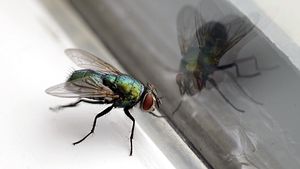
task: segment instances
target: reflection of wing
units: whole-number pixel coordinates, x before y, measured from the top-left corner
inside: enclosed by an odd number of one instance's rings
[[[102,72],[106,72],[116,74],[121,74],[121,72],[117,69],[108,63],[90,53],[86,51],[79,49],[66,49],[65,52],[68,57],[75,63],[80,67],[90,69],[97,70]]]
[[[184,6],[179,12],[177,18],[177,28],[178,42],[180,47],[181,53],[184,56],[190,48],[195,47],[197,48],[198,46],[196,36],[195,34],[198,26],[202,24],[203,21],[199,17],[201,16],[198,11],[194,7],[190,6]]]
[[[218,60],[227,52],[249,33],[255,26],[251,22],[251,21],[244,16],[239,12],[235,10],[227,4],[220,3],[216,3],[212,0],[203,0],[200,4],[199,9],[195,7],[191,6],[184,6],[179,12],[177,18],[177,27],[178,41],[182,55],[187,57],[188,50],[198,48],[201,50],[209,50],[216,61]],[[218,47],[214,48],[213,44],[214,45],[219,45]],[[221,9],[219,6],[222,6],[222,11]],[[256,17],[251,19],[257,19]],[[220,37],[217,36],[224,36]]]
[[[242,39],[250,32],[252,31],[255,26],[252,24],[250,20],[245,17],[229,16],[227,16],[221,20],[226,28],[228,38],[226,43],[222,49],[218,51],[216,51],[216,54],[217,58],[220,58],[235,45]]]
[[[72,98],[87,98],[92,97],[103,98],[103,100],[112,100],[120,97],[112,91],[112,90],[101,83],[97,82],[90,77],[85,77],[83,78],[82,78],[63,83],[53,86],[47,89],[46,92],[47,93],[51,95],[59,97]]]

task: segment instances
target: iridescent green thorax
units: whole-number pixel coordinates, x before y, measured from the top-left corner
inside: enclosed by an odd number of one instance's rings
[[[199,48],[189,48],[187,52],[184,56],[181,61],[180,68],[181,71],[184,72],[192,72],[196,70],[197,68],[198,70],[198,60]]]
[[[214,71],[215,66],[218,65],[218,61],[220,61],[213,56],[212,56],[205,53],[197,47],[198,48],[190,48],[184,56],[181,61],[180,68],[181,72],[189,72],[191,73],[196,72],[211,73],[211,71]]]
[[[122,107],[133,106],[137,103],[138,103],[144,91],[144,85],[139,81],[128,75],[118,75],[108,74],[104,76],[103,80],[103,84],[110,87],[112,90],[120,95],[122,99],[119,100],[114,104],[118,107]]]
[[[188,48],[186,52],[185,52],[182,60],[181,61],[181,67],[180,65],[181,72],[190,73],[196,72],[200,72],[208,75],[209,74],[213,73],[218,65],[221,57],[223,57],[219,55],[220,50],[221,52],[225,47],[228,37],[227,36],[226,28],[222,23],[214,22],[209,22],[199,28],[198,32],[206,32],[206,34],[202,36],[201,40],[199,45],[195,45]]]

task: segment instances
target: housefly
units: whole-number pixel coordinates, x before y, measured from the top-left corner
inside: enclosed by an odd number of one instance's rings
[[[260,72],[252,73],[254,74],[242,75],[240,72],[239,66],[234,58],[230,63],[220,64],[223,57],[227,52],[244,38],[248,34],[253,30],[254,26],[247,18],[233,15],[224,16],[215,20],[205,20],[203,15],[195,8],[191,6],[185,6],[180,11],[177,17],[177,26],[178,42],[182,57],[179,68],[179,72],[176,76],[176,81],[181,95],[187,94],[187,95],[192,96],[204,89],[209,82],[213,88],[214,87],[221,96],[231,107],[240,112],[244,112],[245,111],[235,106],[224,94],[219,88],[217,83],[213,77],[214,71],[222,71],[230,68],[234,68],[238,78],[239,77],[253,77],[260,74]],[[250,57],[244,60],[254,60],[257,69],[257,62],[255,57]],[[182,100],[181,101],[173,113],[174,114],[179,108],[181,106]],[[241,86],[237,86],[242,90]],[[241,91],[245,94],[244,90]]]
[[[58,110],[69,107],[75,107],[81,102],[93,104],[109,104],[111,105],[95,116],[91,130],[88,134],[78,141],[73,143],[73,145],[80,143],[84,140],[91,134],[94,132],[98,117],[99,118],[108,113],[114,108],[123,108],[125,114],[133,122],[130,137],[130,156],[132,155],[133,149],[132,142],[134,133],[135,121],[134,117],[130,114],[129,110],[138,103],[140,103],[140,107],[143,111],[147,112],[156,117],[163,117],[153,113],[155,107],[159,108],[161,101],[157,94],[157,92],[153,85],[149,83],[145,85],[140,81],[127,74],[122,73],[117,69],[108,63],[88,52],[80,49],[68,49],[64,51],[68,57],[76,64],[83,69],[74,71],[68,78],[66,82],[54,86],[47,89],[46,93],[54,96],[68,98],[79,98],[76,102],[65,105],[59,105],[51,110]]]

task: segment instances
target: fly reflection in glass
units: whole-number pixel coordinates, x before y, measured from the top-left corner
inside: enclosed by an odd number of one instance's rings
[[[155,106],[160,107],[161,101],[157,94],[156,90],[152,84],[144,85],[143,83],[129,75],[121,73],[119,70],[106,62],[86,51],[78,49],[67,49],[65,52],[68,57],[80,67],[84,69],[74,71],[69,77],[66,82],[49,88],[45,92],[56,97],[74,98],[79,98],[76,102],[65,105],[61,105],[50,109],[54,110],[58,110],[69,107],[75,107],[81,102],[96,104],[111,104],[110,106],[95,116],[91,131],[79,141],[72,143],[75,145],[81,142],[94,132],[96,124],[98,118],[110,112],[114,108],[123,108],[126,115],[130,118],[133,123],[130,138],[130,155],[132,155],[133,148],[132,145],[135,123],[134,117],[130,114],[129,109],[130,109],[137,104],[140,103],[140,107],[143,111],[147,112],[156,117],[162,117],[153,113]]]
[[[259,71],[253,74],[245,75],[240,74],[239,67],[235,60],[228,64],[220,65],[220,61],[223,56],[227,52],[249,33],[255,27],[247,18],[230,15],[217,20],[205,21],[203,16],[194,7],[188,6],[184,6],[178,14],[177,21],[178,41],[182,57],[180,64],[179,72],[176,77],[176,81],[178,85],[181,95],[186,94],[192,96],[206,87],[208,81],[215,89],[216,89],[221,96],[231,107],[240,112],[245,112],[233,104],[223,93],[219,88],[217,83],[212,76],[215,71],[228,69],[229,68],[234,68],[238,77],[253,77],[259,74]],[[179,108],[182,102],[182,99],[181,101],[173,113],[174,114]],[[254,60],[257,65],[256,57],[252,57],[247,60]]]

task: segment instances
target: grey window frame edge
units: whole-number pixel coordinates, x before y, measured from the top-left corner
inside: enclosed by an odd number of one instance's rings
[[[103,1],[97,1],[97,5],[101,4],[101,9],[105,10],[105,15],[101,15],[101,18],[97,18],[97,23],[87,19],[95,19],[94,15],[89,15],[89,12],[84,18],[88,24],[90,24],[93,29],[97,28],[96,32],[102,32],[97,34],[104,42],[108,48],[113,44],[114,48],[113,54],[118,55],[122,54],[122,57],[118,57],[120,63],[126,67],[129,72],[134,72],[136,77],[146,82],[147,80],[143,74],[147,74],[146,70],[151,70],[152,65],[159,61],[154,59],[152,63],[147,59],[147,64],[143,64],[145,59],[139,58],[139,56],[150,57],[153,55],[144,44],[140,43],[140,39],[137,38],[132,30],[123,23],[121,28],[117,25],[121,23],[120,18],[110,11],[111,4],[107,4]],[[231,138],[223,132],[221,137],[228,143],[221,145],[215,142],[210,134],[204,128],[195,128],[187,127],[182,129],[175,128],[176,131],[187,144],[194,153],[206,164],[208,168],[220,168],[227,169],[240,168],[244,164],[236,158],[229,159],[223,154],[227,154],[231,148],[232,144],[227,144],[232,142]],[[99,12],[98,9],[92,9],[96,6],[95,2],[87,1],[76,1],[76,5],[74,5],[75,0],[73,2],[74,7],[78,6],[82,9],[83,5],[88,11]],[[130,66],[127,60],[128,58],[132,58],[130,65],[143,65],[144,71],[136,72],[134,68]],[[151,71],[151,82],[159,81],[159,79],[152,75],[160,75],[161,70],[157,69]],[[202,126],[209,126],[209,124],[217,124],[213,119],[206,119],[201,121]],[[162,111],[172,110],[174,106],[165,101],[163,107],[168,108],[166,109],[162,108]],[[130,45],[135,45],[135,49],[127,49],[128,41],[131,41]],[[197,130],[200,135],[190,137],[193,130]],[[194,120],[189,117],[184,123],[188,123]],[[218,130],[222,131],[222,127],[217,125]],[[184,113],[177,113],[181,116],[185,116]],[[192,144],[193,141],[199,143],[198,145]],[[81,10],[77,8],[78,11],[82,12]],[[170,124],[173,125],[170,119]],[[141,50],[142,47],[145,50]],[[184,155],[180,156],[184,158]]]

